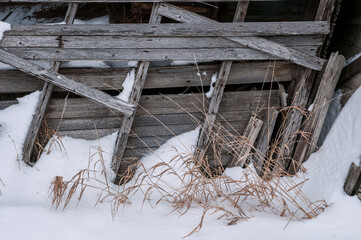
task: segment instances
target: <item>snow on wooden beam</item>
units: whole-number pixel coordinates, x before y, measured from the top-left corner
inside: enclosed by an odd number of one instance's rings
[[[0,50],[0,61],[28,74],[38,77],[38,78],[67,90],[81,96],[88,98],[101,104],[105,106],[120,112],[126,115],[131,115],[134,111],[134,105],[121,100],[115,98],[103,92],[83,84],[75,81],[65,76],[52,71],[47,70],[37,65],[18,57],[3,50]]]

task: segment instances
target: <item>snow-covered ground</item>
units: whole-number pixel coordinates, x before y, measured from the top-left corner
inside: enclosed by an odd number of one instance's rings
[[[30,123],[39,92],[36,92],[19,99],[19,103],[0,111],[0,150],[1,160],[0,177],[3,183],[0,182],[0,230],[2,239],[117,239],[121,238],[132,239],[178,239],[185,236],[197,226],[203,213],[203,207],[191,207],[183,216],[173,209],[167,201],[162,201],[156,204],[157,192],[150,196],[149,202],[143,202],[144,194],[139,191],[130,198],[130,202],[121,207],[116,214],[112,216],[111,200],[107,198],[95,207],[100,194],[100,190],[87,188],[78,207],[76,197],[72,199],[65,210],[52,208],[51,183],[55,176],[63,176],[67,181],[80,170],[90,167],[99,171],[103,169],[97,160],[101,159],[97,150],[101,147],[108,180],[113,179],[114,175],[110,168],[111,155],[116,137],[115,133],[98,140],[88,141],[64,137],[61,141],[54,139],[50,152],[44,154],[33,168],[19,161],[19,157],[27,128]],[[319,216],[310,220],[294,220],[276,215],[266,208],[262,210],[251,205],[243,209],[249,218],[230,227],[225,219],[217,220],[221,213],[206,213],[201,231],[191,234],[190,239],[238,239],[242,237],[252,239],[360,239],[361,202],[355,197],[349,197],[343,193],[343,184],[351,162],[360,164],[361,148],[361,112],[358,108],[361,104],[361,90],[359,89],[345,106],[328,135],[320,150],[311,156],[305,166],[308,172],[293,181],[307,180],[302,189],[311,201],[325,200],[329,206]],[[174,146],[182,154],[192,153],[198,134],[198,129],[173,138],[154,153],[142,159],[143,166],[148,169],[157,164],[164,162],[170,164],[175,155]],[[234,179],[241,178],[246,170],[239,168],[226,170],[225,175]],[[170,191],[179,181],[176,176],[167,176],[163,183]],[[105,182],[104,174],[98,172],[96,177]],[[89,183],[102,188],[102,184],[89,180]],[[182,167],[178,163],[172,167],[177,171]],[[109,183],[111,188],[117,189],[117,187]]]
[[[43,154],[34,167],[29,167],[20,160],[21,151],[27,130],[33,116],[40,92],[35,92],[20,99],[19,103],[0,111],[0,239],[10,240],[85,239],[89,240],[106,239],[180,239],[190,233],[200,222],[204,208],[195,205],[182,215],[178,212],[165,200],[156,203],[161,194],[155,190],[144,203],[144,193],[152,185],[151,178],[144,182],[144,192],[139,191],[132,195],[129,201],[114,214],[111,196],[98,203],[99,197],[107,196],[98,189],[87,187],[81,200],[77,206],[77,198],[80,194],[79,189],[65,210],[52,208],[51,183],[56,176],[62,176],[65,180],[69,180],[82,169],[92,169],[98,172],[89,174],[101,182],[90,179],[84,183],[100,188],[105,187],[103,183],[115,178],[110,166],[111,156],[116,138],[116,133],[97,140],[89,141],[65,137],[61,139],[52,138],[47,147],[47,152]],[[243,209],[249,218],[238,222],[234,225],[228,226],[225,218],[218,220],[222,213],[209,211],[205,216],[202,228],[190,236],[191,239],[315,239],[361,239],[361,229],[359,225],[361,218],[361,203],[357,198],[344,195],[343,184],[351,162],[360,165],[361,155],[361,89],[359,89],[347,103],[334,123],[320,150],[311,156],[305,166],[307,173],[291,180],[295,183],[305,181],[301,190],[312,201],[326,200],[328,207],[320,215],[313,219],[292,220],[288,217],[280,217],[267,208],[259,208],[246,202]],[[169,140],[155,152],[141,159],[142,166],[149,171],[154,166],[164,165],[173,169],[175,173],[182,174],[184,167],[181,161],[173,161],[178,151],[185,158],[193,152],[197,140],[199,128]],[[136,62],[90,62],[80,61],[67,63],[61,67],[134,67]],[[166,175],[158,184],[171,194],[178,194],[174,189],[183,183],[176,175]],[[241,168],[227,169],[223,177],[230,177],[236,180],[242,178],[249,171]],[[32,24],[33,20],[17,21],[25,15],[25,9],[10,16],[6,21],[12,24]],[[86,22],[76,20],[75,24],[94,24],[105,23],[109,20],[105,17]],[[113,193],[120,189],[109,181],[109,187]],[[180,65],[193,64],[188,62],[174,62],[170,65]],[[126,187],[136,183],[134,178]],[[0,64],[0,69],[8,67]],[[158,168],[154,175],[162,171]],[[129,80],[127,86],[132,85]]]

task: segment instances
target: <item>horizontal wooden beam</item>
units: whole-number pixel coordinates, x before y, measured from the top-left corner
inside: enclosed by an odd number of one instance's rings
[[[13,25],[11,30],[4,32],[8,36],[81,36],[123,36],[128,37],[132,36],[145,37],[170,37],[174,36],[183,37],[224,37],[261,36],[308,35],[323,35],[329,33],[329,23],[325,21],[304,21],[300,22],[253,22],[231,23],[219,23],[181,24],[177,23],[173,24],[118,24],[96,25]]]
[[[64,61],[79,60],[93,60],[116,61],[164,61],[183,60],[188,61],[215,60],[270,60],[281,59],[270,54],[247,48],[213,48],[191,49],[186,50],[182,49],[100,49],[70,49],[48,48],[6,48],[8,52],[22,58],[30,60]],[[311,54],[315,54],[317,48],[305,46],[307,47],[297,47],[297,50]]]
[[[205,0],[207,1],[199,0],[198,1],[192,0],[84,0],[86,1],[78,0],[0,0],[0,3],[122,3],[143,2],[147,3],[160,2],[174,2],[172,3],[179,2],[193,2],[191,3],[198,2],[235,2],[239,0]],[[285,0],[248,0],[251,1],[255,1],[253,2],[262,1],[271,1],[275,2],[280,1],[287,1]]]
[[[220,37],[135,37],[113,36],[65,36],[61,37],[51,36],[5,36],[0,43],[0,47],[3,48],[83,48],[92,48],[122,48],[126,49],[139,48],[149,49],[166,48],[190,49],[195,48],[239,48],[240,44],[228,39]],[[266,37],[267,40],[273,41],[284,45],[290,47],[310,46],[317,47],[321,45],[323,39],[322,35],[311,35],[307,36],[288,36]]]
[[[204,106],[208,105],[208,100],[207,98],[203,104],[202,98],[202,94],[170,94],[165,96],[159,95],[146,95],[142,96],[139,103],[139,107],[137,111],[137,116],[149,115],[149,113],[157,115],[162,114],[169,114],[194,113],[201,112]],[[64,99],[52,99],[50,102],[48,107],[47,118],[74,118],[102,118],[118,116],[118,114],[101,105],[84,98],[69,98],[66,103]],[[265,106],[279,106],[280,102],[278,92],[274,90],[270,91],[249,91],[227,92],[222,99],[221,105],[224,111],[256,111],[261,109]],[[67,110],[63,112],[65,104]],[[270,92],[272,97],[268,99]]]
[[[173,88],[202,86],[209,86],[213,74],[217,72],[219,68],[218,64],[198,64],[199,72],[195,65],[183,66],[150,67],[144,87],[144,89]],[[273,62],[253,62],[233,63],[227,84],[251,84],[256,83],[271,82],[277,79],[277,82],[294,81],[297,71],[297,65],[283,61]],[[122,84],[131,68],[112,69],[92,69],[84,68],[82,69],[61,69],[59,73],[94,88],[101,90],[107,90],[122,89]],[[42,89],[43,82],[37,78],[25,73],[14,70],[7,70],[5,71],[0,71],[0,94],[33,92]],[[56,87],[53,91],[65,91],[64,89]],[[201,81],[198,75],[196,75],[200,73]]]
[[[124,114],[129,115],[133,114],[134,110],[134,105],[128,103],[119,99],[114,98],[108,94],[75,81],[65,76],[52,71],[47,70],[35,64],[18,57],[5,51],[0,49],[0,61],[28,74],[38,77],[40,79],[53,84],[81,96],[88,98],[105,106],[111,108]]]

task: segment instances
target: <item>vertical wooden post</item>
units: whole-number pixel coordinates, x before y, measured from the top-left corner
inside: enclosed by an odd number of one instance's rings
[[[302,123],[303,114],[298,110],[306,107],[308,100],[309,99],[316,74],[316,72],[306,68],[304,68],[300,75],[300,80],[296,84],[294,92],[290,110],[287,112],[285,122],[281,127],[279,131],[279,135],[282,136],[280,141],[279,150],[277,154],[277,161],[276,165],[274,169],[274,174],[277,175],[282,172],[288,170],[295,147],[298,135],[297,132],[300,128]],[[330,21],[334,5],[336,0],[320,0],[318,6],[317,13],[316,11],[315,21]]]
[[[22,153],[23,161],[29,164],[36,162],[38,154],[34,154],[34,149],[36,140],[38,136],[39,131],[44,118],[45,112],[51,97],[54,85],[50,83],[44,83],[43,87],[37,107],[35,113],[34,117],[31,123],[25,140],[23,149]],[[66,15],[64,20],[66,24],[73,24],[75,17],[79,4],[77,3],[69,3]],[[59,69],[61,62],[52,62],[50,70],[57,72]],[[41,152],[41,149],[38,150]]]
[[[338,55],[338,53],[332,53],[326,66],[324,70],[320,84],[313,105],[313,109],[311,116],[305,120],[305,123],[302,129],[304,133],[312,134],[311,139],[306,139],[301,135],[299,142],[295,150],[293,157],[296,161],[292,163],[289,170],[293,175],[298,171],[299,165],[307,159],[311,153],[313,153],[323,126],[330,103],[332,97],[337,83],[344,65],[345,59],[342,55]]]
[[[203,125],[202,126],[197,145],[199,151],[198,153],[200,158],[204,157],[206,151],[206,147],[208,144],[211,132],[212,132],[218,111],[219,107],[223,94],[224,90],[230,71],[232,65],[232,61],[223,61],[217,74],[217,78],[213,92]],[[233,22],[244,22],[249,3],[248,1],[239,1],[237,5],[234,17]]]
[[[117,184],[129,181],[127,172],[132,165],[136,164],[136,162],[122,162],[123,157],[128,139],[134,119],[136,112],[135,110],[132,116],[124,116],[120,129],[119,128],[118,133],[112,160],[112,168],[116,175],[116,179],[113,181]],[[131,103],[138,105],[148,70],[150,62],[144,61],[145,62],[140,62],[137,68],[133,88],[129,98]],[[162,18],[157,12],[159,7],[159,3],[153,3],[152,11],[149,22],[150,24],[155,23],[160,23]]]

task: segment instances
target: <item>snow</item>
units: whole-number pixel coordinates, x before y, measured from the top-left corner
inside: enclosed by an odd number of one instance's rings
[[[130,203],[120,208],[114,218],[111,213],[111,200],[106,198],[94,208],[101,191],[91,188],[86,189],[82,199],[77,207],[76,196],[64,210],[51,208],[50,185],[55,176],[63,176],[66,181],[82,169],[93,169],[99,181],[109,181],[115,176],[110,167],[111,156],[116,138],[116,133],[97,140],[88,141],[64,137],[60,139],[53,138],[45,149],[51,149],[44,154],[32,169],[16,159],[21,150],[27,129],[33,116],[40,92],[36,92],[19,99],[19,103],[0,111],[0,150],[1,160],[0,177],[6,186],[0,185],[0,230],[2,238],[15,240],[38,239],[71,239],[109,239],[109,240],[122,238],[129,239],[180,239],[185,236],[197,226],[204,210],[198,206],[192,207],[183,215],[173,209],[171,205],[165,201],[155,202],[161,193],[155,191],[143,204],[144,194],[139,191],[130,197]],[[227,226],[225,220],[218,220],[220,213],[207,213],[201,230],[191,235],[190,239],[238,239],[242,236],[247,239],[287,239],[360,239],[361,230],[359,224],[361,217],[361,202],[355,197],[349,197],[343,193],[343,184],[351,161],[360,164],[361,148],[361,112],[358,108],[361,104],[361,89],[359,89],[347,103],[332,127],[320,150],[312,155],[305,165],[307,172],[292,180],[297,181],[307,180],[302,189],[310,200],[327,200],[328,208],[316,218],[309,220],[292,220],[289,224],[289,218],[275,215],[268,209],[258,209],[250,205],[248,209],[244,209],[250,218],[246,221],[242,220],[232,226]],[[149,174],[155,165],[166,164],[178,174],[184,173],[184,164],[171,160],[176,154],[175,149],[185,157],[193,152],[198,136],[199,128],[172,138],[157,150],[140,161]],[[158,183],[172,195],[177,193],[174,189],[181,184],[181,180],[170,172]],[[246,170],[235,167],[227,170],[224,175],[236,179],[242,177]],[[153,176],[145,180],[143,190],[152,185]],[[102,184],[89,178],[85,183],[100,187]],[[161,167],[157,168],[152,176],[162,171]],[[126,186],[130,186],[137,180],[133,178]],[[110,188],[118,188],[109,182]],[[101,167],[101,158],[105,167]]]
[[[11,30],[11,25],[8,23],[1,21],[0,22],[0,40],[2,39],[3,35],[4,32],[10,30]]]
[[[123,89],[121,93],[117,96],[117,98],[127,102],[129,101],[129,98],[133,88],[135,77],[135,69],[132,69],[127,75],[125,80],[124,81],[122,85]]]
[[[61,67],[64,68],[110,68],[110,66],[105,63],[103,62],[105,61],[93,60],[81,60],[79,61],[74,61],[62,62]]]
[[[208,92],[206,93],[206,97],[209,98],[211,98],[214,90],[214,85],[217,80],[217,74],[219,73],[216,73],[212,75],[211,80],[210,88]]]

